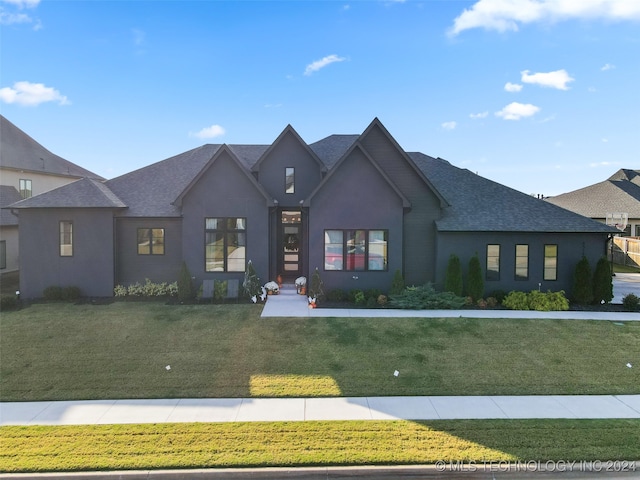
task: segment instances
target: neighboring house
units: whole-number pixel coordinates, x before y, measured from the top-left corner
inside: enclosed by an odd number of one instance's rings
[[[50,152],[10,122],[0,114],[0,207],[5,207],[22,198],[29,198],[85,177],[103,180],[101,177]],[[0,219],[0,274],[19,270],[18,253],[18,226],[17,217],[8,210],[3,210]]]
[[[243,279],[247,262],[251,260],[263,283],[281,274],[289,281],[318,269],[326,289],[389,289],[396,269],[402,271],[407,285],[431,282],[442,288],[450,254],[458,254],[465,267],[473,255],[478,254],[486,274],[485,290],[488,294],[494,290],[571,289],[575,266],[584,254],[594,264],[605,252],[606,244],[615,229],[521,193],[424,154],[405,152],[377,118],[359,135],[333,135],[308,145],[289,125],[271,145],[216,145],[208,144],[102,183],[88,178],[11,205],[20,218],[21,292],[27,298],[41,296],[44,288],[52,285],[80,287],[87,296],[111,296],[115,285],[146,281],[175,281],[184,261],[198,286],[205,280]]]
[[[605,223],[608,214],[626,214],[628,218],[628,223],[622,235],[640,236],[640,170],[621,169],[606,180],[574,191],[545,199],[551,203],[589,218]]]

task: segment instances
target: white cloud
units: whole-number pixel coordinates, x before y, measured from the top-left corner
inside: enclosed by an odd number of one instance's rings
[[[456,127],[457,126],[457,122],[453,121],[449,121],[441,124],[441,127],[446,130],[454,130]]]
[[[1,0],[3,4],[4,3],[10,4],[15,6],[19,8],[33,8],[37,6],[40,2],[40,0]]]
[[[539,73],[529,74],[529,70],[521,71],[521,81],[525,83],[536,84],[544,87],[548,87],[563,90],[569,90],[567,83],[574,81],[574,78],[571,77],[566,70],[563,69],[545,73]]]
[[[449,30],[448,34],[454,36],[465,30],[476,28],[482,28],[501,32],[518,30],[520,25],[538,22],[555,22],[572,19],[601,19],[617,21],[630,20],[640,20],[640,3],[636,0],[478,0],[470,9],[466,9],[454,20],[454,24]]]
[[[304,75],[308,76],[317,71],[333,63],[337,62],[341,62],[346,60],[346,58],[333,54],[320,59],[313,62],[307,66],[304,72]]]
[[[540,108],[534,105],[530,104],[525,104],[514,102],[504,107],[502,110],[495,113],[495,115],[502,118],[506,120],[518,120],[525,117],[529,117],[534,115],[541,110]]]
[[[522,90],[523,86],[519,84],[515,84],[510,82],[507,82],[504,87],[504,90],[508,92],[518,92]]]
[[[41,83],[33,83],[25,81],[15,82],[13,87],[5,87],[0,89],[0,101],[10,104],[16,104],[24,106],[36,106],[42,103],[51,102],[56,102],[60,105],[66,105],[70,104],[66,96],[61,95],[59,91],[51,87],[48,87]]]
[[[611,70],[616,68],[615,65],[614,65],[607,63],[599,70],[604,71],[606,71]]]
[[[21,12],[24,8],[34,8],[38,5],[40,0],[0,0],[0,4],[6,4],[10,5],[10,10],[14,10],[16,9],[19,11],[7,11],[0,5],[0,25],[7,25],[20,24],[35,23],[34,30],[39,30],[41,27],[41,22],[38,20],[34,22],[34,19],[28,14]]]
[[[197,132],[190,132],[189,135],[190,137],[194,137],[202,139],[206,139],[218,137],[224,135],[226,132],[224,128],[219,125],[214,124],[209,127],[206,127]]]
[[[480,119],[485,118],[488,116],[489,112],[487,111],[483,112],[474,114],[473,113],[469,115],[470,118],[475,119]]]

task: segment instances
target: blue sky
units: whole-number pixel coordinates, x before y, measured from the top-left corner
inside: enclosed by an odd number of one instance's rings
[[[109,179],[206,143],[270,144],[289,123],[309,144],[333,133],[359,134],[377,116],[405,150],[425,152],[526,193],[554,195],[602,181],[621,168],[640,169],[640,0],[574,0],[238,1],[124,1],[0,0],[0,107],[2,114],[48,149]]]

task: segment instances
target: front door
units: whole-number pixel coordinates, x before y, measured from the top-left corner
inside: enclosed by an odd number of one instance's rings
[[[285,277],[297,277],[301,275],[302,271],[302,254],[301,250],[302,242],[302,216],[300,210],[293,210],[289,211],[283,210],[280,216],[280,229],[279,252],[279,272]]]

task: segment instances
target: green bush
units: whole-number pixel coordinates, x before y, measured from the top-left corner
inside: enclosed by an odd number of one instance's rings
[[[405,288],[402,294],[390,296],[389,305],[394,308],[405,309],[458,309],[465,305],[466,299],[451,292],[436,292],[431,284],[427,284],[423,286],[413,286]]]
[[[114,296],[117,297],[126,297],[128,294],[128,288],[122,285],[116,285],[114,288]]]
[[[364,296],[364,292],[362,290],[358,289],[352,289],[348,292],[347,297],[348,301],[352,303],[356,303],[356,299],[360,297],[360,296]]]
[[[382,293],[381,289],[373,288],[372,289],[368,289],[364,291],[364,294],[367,299],[373,298],[377,300],[377,299]]]
[[[0,298],[0,311],[6,311],[18,308],[19,303],[17,297],[14,295],[2,295]]]
[[[81,296],[81,292],[80,288],[73,286],[67,286],[69,287],[64,287],[62,290],[62,299],[65,301],[74,301],[80,298]]]
[[[593,288],[591,267],[590,266],[587,258],[583,255],[581,259],[577,264],[574,273],[573,292],[573,299],[576,303],[584,305],[592,303],[593,299]]]
[[[78,287],[72,286],[63,287],[57,286],[50,286],[44,289],[43,294],[44,299],[50,301],[74,301],[81,297],[81,291]]]
[[[120,285],[116,285],[114,288],[114,296],[120,298],[129,296],[134,297],[146,297],[150,298],[155,297],[171,297],[176,296],[178,291],[177,282],[174,282],[169,284],[165,282],[159,283],[153,283],[150,279],[146,279],[144,285],[137,282],[128,286]]]
[[[606,257],[602,256],[598,261],[594,272],[593,287],[593,302],[597,304],[608,303],[613,299],[613,285],[611,271],[609,262]]]
[[[378,306],[377,299],[377,297],[367,297],[366,304],[367,307],[370,308],[374,308]]]
[[[467,286],[466,291],[468,296],[472,298],[474,302],[484,297],[484,281],[480,261],[477,253],[469,260],[467,279]]]
[[[244,295],[250,299],[255,296],[258,297],[261,295],[261,284],[251,260],[249,260],[246,267],[244,279],[242,284]]]
[[[630,311],[636,311],[640,310],[640,298],[633,294],[634,293],[630,293],[623,297],[622,303],[625,310]]]
[[[404,291],[405,287],[405,282],[401,272],[398,268],[395,272],[389,292],[389,295],[396,295],[400,294]]]
[[[213,296],[214,300],[219,301],[220,301],[224,300],[227,294],[227,289],[228,283],[225,279],[225,281],[218,281],[214,282],[214,289]]]
[[[54,301],[59,301],[63,300],[63,291],[62,287],[58,286],[50,286],[45,288],[43,292],[43,296],[45,300]]]
[[[320,299],[324,296],[323,283],[319,273],[319,271],[317,267],[311,276],[310,285],[308,291],[308,295],[312,298]]]
[[[512,291],[503,299],[502,305],[506,308],[513,310],[529,310],[529,307],[527,295],[525,292],[517,291]]]
[[[447,267],[444,290],[448,292],[451,292],[458,296],[462,296],[463,290],[463,283],[461,263],[459,257],[454,254],[451,254]]]
[[[567,299],[563,290],[555,292],[548,291],[546,295],[548,300],[548,311],[565,311],[569,310],[569,300]]]
[[[327,299],[334,302],[340,302],[344,301],[347,297],[346,293],[341,289],[331,289],[327,294]]]
[[[195,288],[193,284],[192,278],[188,268],[185,262],[183,262],[177,284],[178,290],[178,299],[183,302],[187,302],[192,300],[196,297],[196,292]]]
[[[360,290],[355,294],[354,299],[354,303],[357,305],[362,305],[366,303],[366,297],[363,291]]]

